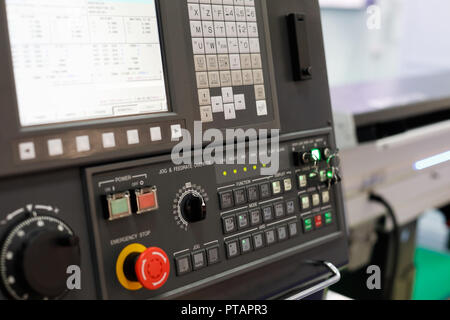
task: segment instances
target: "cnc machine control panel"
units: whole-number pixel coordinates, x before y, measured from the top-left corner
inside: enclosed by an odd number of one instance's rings
[[[307,0],[63,0],[5,0],[0,5],[0,103],[2,107],[0,133],[0,299],[267,299],[283,297],[326,275],[325,269],[312,265],[307,261],[328,261],[342,268],[347,262],[346,227],[339,173],[339,154],[335,144],[318,3]],[[79,289],[68,287],[67,276],[77,270],[82,273]],[[197,160],[197,154],[209,155],[217,161]],[[174,157],[181,148],[184,152],[179,163]],[[227,137],[233,131],[232,139],[211,139],[221,135]],[[269,163],[259,159],[263,155],[270,156]],[[267,148],[254,151],[255,146]]]

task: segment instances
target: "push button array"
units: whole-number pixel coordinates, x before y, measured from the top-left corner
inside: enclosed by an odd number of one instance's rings
[[[225,247],[227,254],[227,258],[230,259],[256,251],[266,247],[268,247],[295,237],[299,235],[299,227],[297,222],[290,222],[292,223],[282,225],[239,238],[226,242]]]
[[[330,194],[328,190],[327,190],[320,193],[307,194],[303,194],[299,196],[301,209],[303,211],[307,211],[313,208],[320,207],[320,205],[326,205],[330,203]]]
[[[189,254],[186,254],[175,258],[175,264],[178,277],[186,274],[206,268],[208,266],[214,265],[220,262],[220,255],[218,246],[214,246],[206,249],[202,250],[195,251]]]
[[[262,183],[258,185],[253,185],[223,192],[219,192],[219,200],[221,209],[224,210],[243,205],[256,202],[260,200],[266,200],[280,195],[284,193],[289,192],[293,190],[292,178],[289,177],[282,180],[274,180],[276,181]]]
[[[303,229],[305,233],[308,233],[322,228],[333,224],[334,220],[334,218],[332,212],[325,212],[327,213],[313,215],[309,217],[303,218]]]
[[[237,118],[237,111],[247,110],[247,103],[251,97],[236,92],[243,86],[253,86],[257,116],[267,116],[268,112],[264,82],[258,24],[255,4],[255,0],[187,0],[197,85],[198,90],[201,120],[206,123],[214,121],[214,113],[224,114],[226,120],[233,120]],[[222,88],[222,96],[211,96],[211,88]]]
[[[268,223],[282,219],[290,215],[294,215],[296,211],[295,200],[289,200],[273,203],[275,204],[266,205],[246,211],[234,214],[226,215],[222,218],[223,231],[225,235],[259,226],[265,223]]]

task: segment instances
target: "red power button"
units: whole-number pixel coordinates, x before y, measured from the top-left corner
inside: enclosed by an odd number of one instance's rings
[[[153,247],[148,249],[140,255],[135,265],[135,270],[137,278],[141,285],[147,289],[152,290],[156,290],[160,288],[165,284],[169,277],[170,271],[170,263],[168,257],[164,251],[159,248]]]

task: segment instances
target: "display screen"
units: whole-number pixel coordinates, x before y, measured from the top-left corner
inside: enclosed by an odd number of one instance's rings
[[[113,118],[134,115],[159,113],[168,111],[168,105],[156,6],[154,0],[6,0],[7,14],[20,120],[22,127],[106,118]]]

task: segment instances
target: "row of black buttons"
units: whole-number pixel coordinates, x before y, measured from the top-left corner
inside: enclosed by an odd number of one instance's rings
[[[248,203],[252,203],[260,200],[264,200],[268,199],[273,196],[277,196],[293,190],[292,178],[289,177],[282,180],[278,180],[271,182],[262,183],[258,185],[253,185],[223,192],[219,192],[219,200],[221,209],[223,210],[232,208],[236,206],[244,205]]]
[[[214,246],[203,250],[199,250],[192,253],[180,256],[175,258],[175,263],[178,277],[190,273],[194,271],[200,270],[208,266],[214,265],[220,262],[220,254],[218,246]]]
[[[277,219],[281,219],[287,215],[291,215],[295,214],[296,210],[295,204],[295,200],[289,200],[284,202],[278,202],[274,204],[263,206],[260,208],[255,208],[248,211],[226,216],[222,218],[223,230],[225,234],[229,234],[235,232],[239,230],[244,230],[248,228],[258,226],[264,223],[267,223]]]
[[[253,251],[261,249],[265,247],[271,246],[277,243],[286,241],[290,238],[293,238],[299,235],[299,227],[297,222],[291,222],[291,223],[282,225],[249,235],[225,243],[225,246],[228,259],[234,258],[238,256],[247,254]]]

